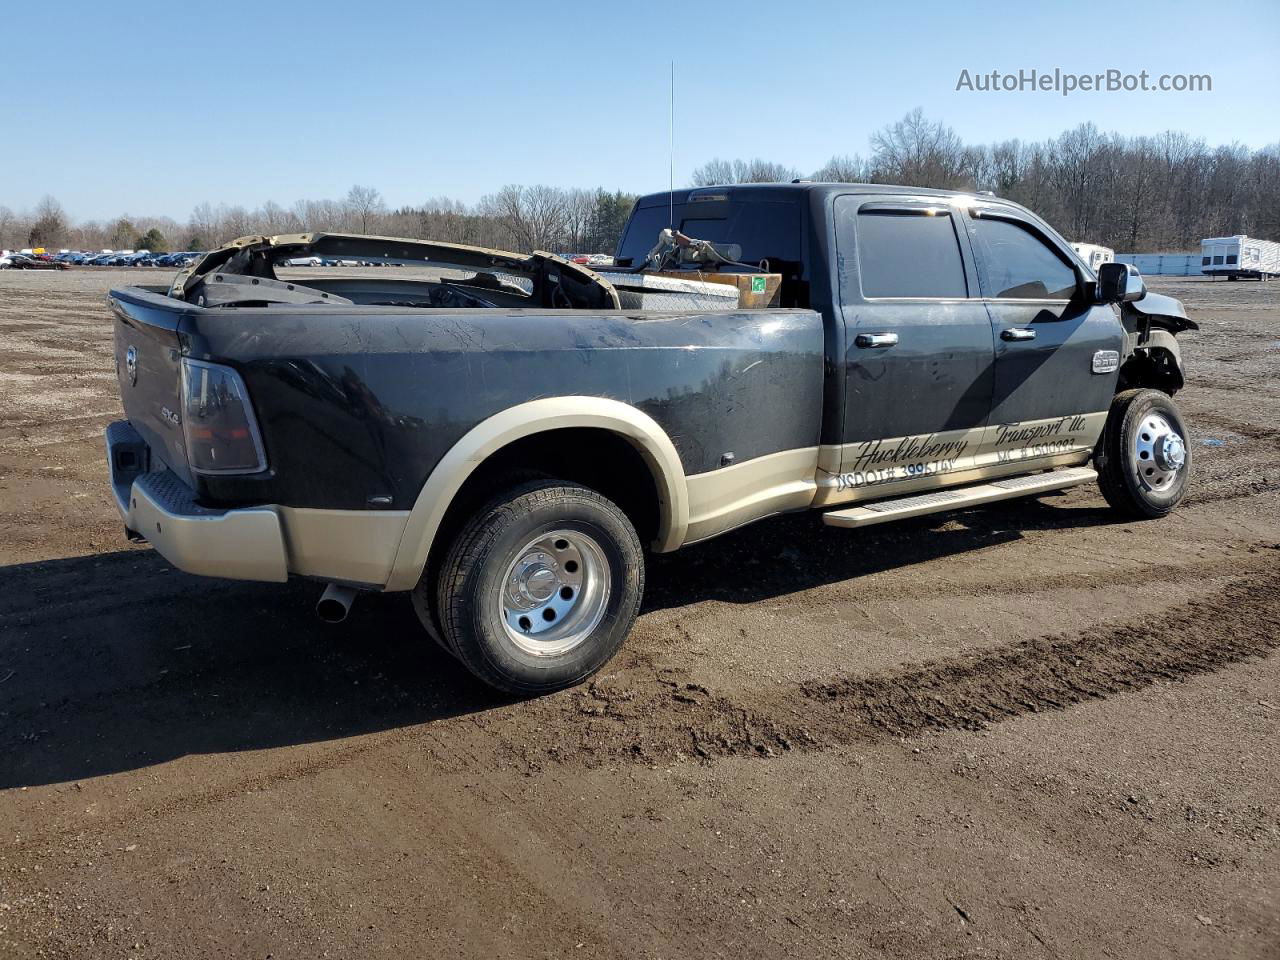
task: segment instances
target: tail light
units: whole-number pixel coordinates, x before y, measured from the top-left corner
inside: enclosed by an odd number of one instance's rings
[[[255,473],[267,469],[262,441],[244,382],[234,369],[222,365],[184,358],[182,362],[182,421],[189,465],[194,472],[205,474]]]

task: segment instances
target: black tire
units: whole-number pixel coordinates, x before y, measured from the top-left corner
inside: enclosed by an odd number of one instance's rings
[[[1192,467],[1192,451],[1187,442],[1187,431],[1177,407],[1170,396],[1155,389],[1135,389],[1122,392],[1115,396],[1094,457],[1102,494],[1111,507],[1131,518],[1157,518],[1165,516],[1175,508],[1185,494]],[[1163,486],[1154,487],[1140,477],[1140,472],[1163,474],[1148,460],[1139,459],[1145,455],[1136,449],[1140,439],[1149,435],[1141,432],[1144,425],[1150,423],[1153,416],[1163,419],[1182,438],[1185,461]]]
[[[526,481],[495,496],[462,527],[447,552],[433,585],[424,577],[415,590],[415,605],[421,615],[432,590],[441,631],[450,650],[478,679],[503,692],[524,696],[542,694],[574,685],[595,673],[614,655],[634,625],[643,593],[645,558],[632,523],[616,504],[585,486],[545,478]],[[563,642],[574,644],[562,652],[530,651],[540,645],[537,634],[527,636],[503,613],[509,569],[541,539],[550,537],[564,531],[581,545],[594,548],[591,561],[583,560],[579,598],[586,621]],[[591,569],[599,590],[593,597],[587,587],[587,570]],[[571,561],[562,565],[565,571],[579,566]]]

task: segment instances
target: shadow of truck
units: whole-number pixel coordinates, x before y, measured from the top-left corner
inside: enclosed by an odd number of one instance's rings
[[[70,781],[163,763],[188,754],[231,752],[346,738],[484,710],[519,708],[478,683],[424,635],[404,595],[362,595],[346,623],[323,625],[312,612],[320,587],[304,580],[282,585],[205,579],[182,574],[149,549],[0,567],[0,788]],[[1105,510],[1026,501],[991,510],[930,517],[852,533],[819,529],[819,517],[803,514],[769,519],[701,546],[650,559],[645,611],[678,608],[707,599],[744,604],[1018,539],[1027,531],[1114,522]]]

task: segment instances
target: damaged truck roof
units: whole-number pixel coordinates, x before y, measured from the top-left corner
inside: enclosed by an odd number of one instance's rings
[[[286,260],[312,256],[330,259],[353,259],[384,264],[420,265],[432,269],[474,271],[474,277],[444,282],[451,286],[497,294],[507,306],[514,297],[527,306],[552,308],[619,309],[619,298],[611,283],[585,267],[544,251],[525,254],[454,243],[400,238],[330,233],[306,233],[286,235],[242,237],[210,252],[179,272],[168,291],[171,298],[194,301],[206,286],[244,287],[245,278],[253,278],[256,297],[282,303],[351,302],[335,293],[324,293],[302,284],[281,282],[275,273],[275,265]],[[423,281],[410,278],[388,278],[380,283],[402,286],[423,285]],[[236,302],[233,294],[205,298],[208,304]],[[528,280],[529,288],[501,280],[501,274]]]

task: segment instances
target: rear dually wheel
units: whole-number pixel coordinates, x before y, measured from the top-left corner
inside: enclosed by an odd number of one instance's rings
[[[642,548],[630,520],[616,504],[590,488],[547,478],[521,484],[496,495],[462,527],[448,550],[434,585],[436,611],[449,649],[477,677],[499,690],[519,695],[539,694],[577,684],[601,668],[616,652],[636,620],[643,591],[644,568]],[[425,578],[416,591],[432,590]]]

